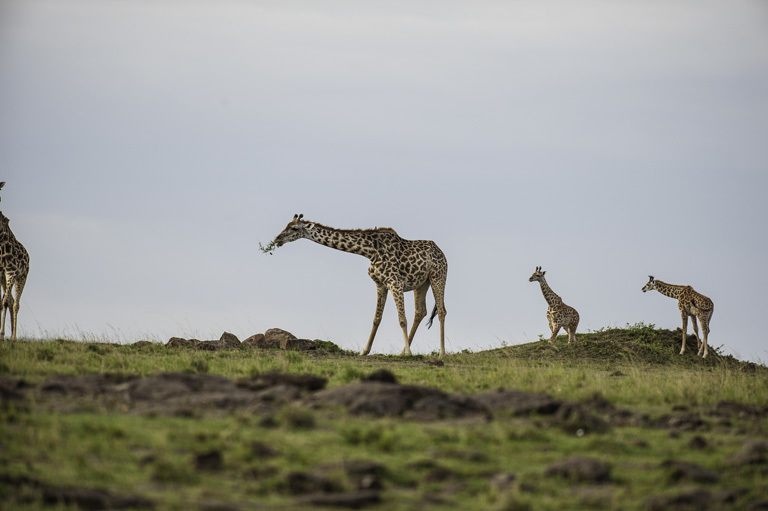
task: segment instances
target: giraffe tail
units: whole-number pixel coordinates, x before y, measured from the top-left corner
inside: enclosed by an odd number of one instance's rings
[[[428,329],[431,328],[433,321],[437,313],[437,305],[435,305],[428,321],[427,326]]]

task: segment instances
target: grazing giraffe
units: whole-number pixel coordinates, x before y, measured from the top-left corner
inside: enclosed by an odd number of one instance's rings
[[[29,256],[27,251],[24,247],[15,237],[9,226],[9,219],[0,211],[0,289],[3,293],[2,304],[2,318],[0,322],[0,340],[5,340],[6,311],[11,310],[11,340],[15,342],[17,331],[17,320],[20,303],[20,298],[25,285],[29,269]],[[0,190],[6,183],[0,182]]]
[[[710,331],[709,324],[715,307],[711,299],[695,291],[691,286],[675,285],[669,284],[649,276],[649,280],[642,289],[642,291],[656,290],[666,296],[678,299],[678,306],[682,319],[682,346],[680,356],[685,352],[688,317],[692,319],[693,330],[697,340],[698,348],[698,355],[705,359],[708,354],[708,335]],[[699,336],[697,318],[701,324],[703,336],[703,344]]]
[[[440,323],[440,359],[445,355],[444,336],[444,323],[446,314],[444,295],[447,272],[447,261],[442,251],[433,241],[403,239],[392,228],[383,228],[344,230],[333,228],[303,219],[303,215],[297,215],[273,241],[278,246],[303,238],[339,250],[361,255],[372,261],[367,272],[377,286],[377,304],[371,332],[366,346],[360,355],[366,355],[370,352],[374,338],[380,323],[388,292],[391,291],[398,311],[399,323],[403,332],[405,344],[401,355],[411,355],[410,346],[418,326],[427,314],[426,295],[430,285],[436,302],[428,323],[429,328],[437,313]],[[411,331],[408,335],[403,296],[406,291],[414,291],[415,301],[415,313]]]
[[[547,317],[552,334],[549,340],[550,345],[555,343],[557,335],[561,327],[567,331],[568,335],[568,344],[576,340],[575,334],[580,319],[577,311],[572,307],[564,303],[559,295],[556,294],[549,286],[546,281],[545,276],[546,271],[542,271],[539,265],[529,279],[529,282],[539,281],[543,295],[548,304]]]

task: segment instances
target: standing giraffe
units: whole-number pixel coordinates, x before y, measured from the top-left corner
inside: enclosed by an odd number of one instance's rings
[[[567,331],[568,335],[568,344],[576,340],[575,334],[580,319],[577,311],[563,302],[560,296],[555,293],[549,286],[546,281],[545,276],[546,271],[542,271],[539,265],[529,279],[529,282],[539,281],[543,295],[548,304],[547,317],[552,334],[549,343],[554,345],[558,333],[561,327]]]
[[[429,328],[437,313],[440,323],[440,359],[445,355],[444,338],[444,324],[446,313],[444,302],[444,293],[447,274],[447,261],[442,251],[433,241],[403,239],[392,228],[382,228],[347,230],[336,229],[303,219],[303,215],[297,215],[273,241],[278,246],[303,238],[339,250],[361,255],[372,261],[367,272],[377,286],[377,304],[371,332],[366,346],[360,355],[366,355],[370,352],[374,338],[380,323],[388,292],[391,291],[398,311],[399,323],[403,332],[405,344],[401,355],[411,355],[410,346],[419,325],[427,314],[426,295],[430,285],[436,302],[428,323]],[[408,335],[403,296],[406,291],[414,291],[415,301],[415,313],[411,331]]]
[[[16,341],[17,325],[17,319],[21,295],[23,291],[29,269],[29,255],[25,248],[15,237],[9,226],[9,219],[0,211],[0,278],[0,288],[3,294],[2,303],[2,318],[0,322],[0,340],[5,340],[6,311],[11,310],[11,340]],[[0,182],[0,190],[6,183]]]
[[[656,290],[666,296],[678,299],[678,306],[682,319],[682,346],[680,356],[685,352],[688,317],[692,319],[693,330],[697,340],[698,354],[704,358],[708,356],[708,335],[710,331],[709,324],[715,307],[711,299],[695,291],[691,286],[673,285],[657,280],[653,276],[649,276],[649,280],[642,289],[642,291]],[[703,335],[703,344],[699,336],[697,318],[701,324]]]

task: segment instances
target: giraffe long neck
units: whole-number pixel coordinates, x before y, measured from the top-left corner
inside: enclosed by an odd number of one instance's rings
[[[539,281],[543,295],[548,304],[551,306],[560,304],[562,301],[561,297],[554,292],[549,286],[546,281],[544,277],[540,277]]]
[[[674,285],[663,282],[664,281],[655,280],[654,288],[659,292],[664,295],[672,298],[679,299],[682,291],[686,286]]]
[[[361,230],[345,230],[324,226],[316,223],[314,227],[310,232],[308,239],[322,245],[342,251],[361,255],[369,259],[373,258],[376,252],[373,240],[370,235],[371,231]]]

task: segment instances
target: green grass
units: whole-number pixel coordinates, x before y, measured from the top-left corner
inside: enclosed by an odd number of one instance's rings
[[[648,495],[681,492],[661,463],[669,458],[689,461],[715,471],[722,479],[713,485],[689,484],[714,491],[741,487],[745,491],[730,508],[741,509],[762,496],[768,484],[767,464],[732,468],[727,458],[750,438],[765,438],[768,418],[730,418],[728,426],[709,416],[706,430],[677,432],[649,427],[611,427],[605,432],[580,436],[548,425],[546,417],[497,417],[489,423],[434,422],[420,423],[396,419],[362,419],[334,410],[288,405],[269,417],[236,413],[219,418],[142,416],[101,409],[64,414],[32,401],[2,400],[0,408],[0,508],[45,509],[39,486],[13,483],[22,477],[52,486],[102,488],[117,494],[139,494],[157,501],[159,509],[178,510],[201,509],[204,503],[245,509],[300,509],[288,488],[288,476],[295,472],[322,474],[335,489],[353,489],[354,484],[340,468],[345,460],[369,460],[384,466],[381,510],[438,509],[494,510],[643,509]],[[449,392],[468,394],[501,388],[519,389],[547,394],[563,400],[580,402],[600,396],[618,406],[656,418],[679,409],[704,414],[722,400],[768,406],[768,369],[760,365],[748,365],[712,350],[707,361],[695,357],[695,350],[678,357],[680,331],[656,330],[651,324],[580,334],[576,345],[567,345],[563,336],[554,347],[540,342],[481,352],[447,355],[443,367],[426,364],[433,357],[357,356],[342,352],[308,353],[240,349],[205,351],[159,345],[127,346],[65,341],[0,343],[0,376],[38,385],[51,375],[102,373],[142,376],[162,372],[210,373],[235,378],[273,371],[328,377],[329,386],[344,385],[382,367],[393,372],[401,383],[436,387]],[[569,455],[591,456],[612,464],[612,481],[600,485],[575,483],[543,475],[548,465]],[[220,470],[197,469],[196,456],[215,450],[223,455]],[[501,489],[490,483],[495,473],[514,473],[515,482]],[[688,444],[697,435],[705,438],[708,448],[693,451]],[[267,445],[277,453],[265,456],[256,446]]]

